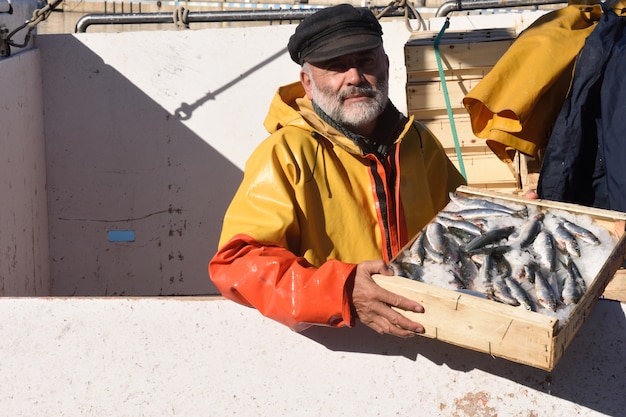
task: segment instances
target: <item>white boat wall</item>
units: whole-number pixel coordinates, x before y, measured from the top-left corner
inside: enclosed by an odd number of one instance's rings
[[[285,416],[374,415],[429,416],[590,416],[619,415],[626,406],[623,390],[626,380],[626,324],[624,303],[600,301],[554,371],[550,373],[425,338],[402,340],[376,334],[361,325],[353,329],[312,328],[299,335],[241,305],[221,299],[209,279],[206,266],[216,247],[224,212],[241,178],[243,166],[252,149],[266,136],[262,123],[276,86],[297,80],[298,67],[287,58],[286,45],[294,24],[242,28],[35,35],[26,48],[11,48],[11,54],[0,58],[0,312],[0,414],[10,416],[145,415],[220,416],[224,415]],[[386,49],[391,59],[391,100],[406,112],[404,45],[410,34],[401,19],[383,22]],[[544,12],[451,17],[450,30],[513,26],[520,31]],[[0,13],[0,23],[11,30],[23,23],[37,6],[34,1],[0,0],[0,12],[10,3],[14,13]],[[445,19],[429,19],[430,30],[438,30]]]

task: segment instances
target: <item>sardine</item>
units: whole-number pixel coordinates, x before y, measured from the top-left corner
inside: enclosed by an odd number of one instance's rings
[[[457,270],[453,269],[449,271],[452,278],[448,283],[453,287],[456,289],[467,289],[467,284],[463,281],[462,277],[458,272]]]
[[[533,304],[528,294],[521,285],[514,279],[510,277],[505,277],[504,280],[506,284],[510,291],[510,294],[518,301],[521,306],[527,310],[531,311],[535,311]]]
[[[489,231],[471,240],[465,247],[465,251],[470,252],[488,245],[494,243],[498,242],[509,237],[515,229],[515,226],[507,226],[503,227]]]
[[[563,263],[565,269],[567,273],[571,278],[575,280],[579,287],[582,293],[586,292],[586,283],[581,273],[573,259],[570,258]]]
[[[492,294],[495,299],[504,303],[514,306],[520,305],[520,303],[511,293],[511,291],[505,280],[502,276],[498,274],[494,274],[491,278],[492,288]]]
[[[455,240],[451,239],[446,236],[445,241],[446,249],[445,247],[444,257],[445,261],[454,264],[458,264],[462,256],[461,249],[457,244]]]
[[[410,256],[406,256],[402,261],[392,261],[389,265],[389,267],[392,271],[394,275],[418,281],[422,281],[423,272],[421,266],[415,263],[410,261]]]
[[[443,253],[438,252],[432,248],[430,244],[427,243],[424,247],[426,255],[426,258],[429,259],[438,264],[442,264],[445,263],[445,257]]]
[[[582,240],[595,246],[600,245],[601,243],[597,236],[587,229],[565,219],[563,219],[562,223],[564,228],[574,235]]]
[[[435,222],[432,222],[427,225],[426,230],[426,238],[428,243],[433,250],[439,254],[444,255],[445,253],[446,246],[443,226],[439,223]]]
[[[426,255],[425,244],[424,242],[425,238],[425,234],[423,232],[419,234],[411,245],[409,249],[410,254],[416,258],[418,265],[423,265],[424,259]]]
[[[449,217],[437,216],[434,220],[440,223],[452,232],[457,230],[474,237],[481,235],[483,232],[482,228],[475,224],[465,220],[448,218]]]
[[[472,288],[474,281],[479,275],[479,268],[470,257],[462,256],[460,260],[460,273],[461,277],[467,288]]]
[[[464,197],[458,194],[451,192],[449,195],[451,200],[460,207],[467,209],[482,209],[495,210],[508,213],[510,215],[522,217],[527,215],[527,208],[525,207],[521,209],[514,209],[482,198],[472,197]]]
[[[459,219],[468,220],[483,219],[491,217],[504,216],[510,216],[512,215],[508,212],[500,210],[483,208],[470,208],[457,211],[443,211],[439,213],[453,219]]]
[[[538,234],[533,243],[533,249],[537,256],[540,264],[541,265],[550,271],[554,271],[556,266],[556,246],[554,242],[554,239],[551,233],[542,230]]]
[[[552,311],[556,311],[557,307],[557,299],[554,294],[553,290],[543,275],[540,271],[535,271],[534,286],[536,298],[538,303],[543,307]]]
[[[558,249],[575,257],[580,257],[581,255],[580,248],[577,241],[575,236],[566,229],[561,222],[553,231],[553,236]]]
[[[518,235],[515,241],[519,246],[522,250],[532,244],[537,235],[541,231],[542,225],[542,221],[545,216],[542,212],[539,212],[526,222],[520,227]]]
[[[584,293],[580,287],[579,283],[571,274],[567,274],[564,281],[562,290],[561,294],[561,298],[565,305],[575,304],[579,302],[581,297]]]

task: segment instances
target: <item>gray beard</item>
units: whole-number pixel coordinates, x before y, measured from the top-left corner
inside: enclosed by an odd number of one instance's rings
[[[315,104],[329,116],[338,123],[349,128],[353,128],[357,129],[375,120],[385,109],[388,99],[388,84],[386,80],[380,82],[377,86],[371,87],[352,87],[337,94],[330,92],[326,89],[319,89],[311,77],[311,85],[313,92]],[[348,105],[345,104],[345,98],[352,94],[360,94],[370,97],[367,101],[355,103]]]

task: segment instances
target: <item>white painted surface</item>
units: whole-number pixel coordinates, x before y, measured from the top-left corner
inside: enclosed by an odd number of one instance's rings
[[[524,417],[621,416],[626,406],[626,337],[625,305],[601,300],[554,371],[550,373],[420,337],[408,340],[378,335],[362,326],[351,329],[313,328],[299,335],[249,309],[228,301],[172,298],[108,299],[57,298],[5,299],[0,304],[0,416],[203,416],[407,416],[486,417],[501,416]]]
[[[277,86],[298,80],[299,67],[289,59],[285,46],[296,25],[281,25],[258,28],[218,29],[173,32],[87,33],[72,35],[42,35],[37,40],[42,53],[50,223],[52,295],[164,295],[217,293],[207,275],[207,264],[216,249],[224,212],[242,176],[243,165],[255,146],[267,136],[262,124]],[[388,54],[394,65],[391,71],[394,86],[390,93],[400,109],[405,110],[405,75],[403,49],[409,33],[401,22],[384,23]],[[108,231],[133,230],[136,238],[134,242],[109,242]]]
[[[217,293],[206,272],[208,261],[216,249],[224,212],[241,178],[244,164],[253,149],[267,135],[262,124],[277,86],[297,80],[299,68],[288,57],[286,45],[295,28],[294,24],[245,28],[227,28],[169,32],[90,33],[38,36],[38,44],[42,54],[51,246],[52,295],[193,295]],[[391,62],[390,97],[401,111],[406,111],[404,46],[410,34],[402,20],[383,22],[385,46]],[[108,232],[130,230],[136,234],[133,242],[109,242]],[[493,26],[519,25],[520,17],[503,16],[494,16]],[[470,20],[464,16],[453,28],[465,28]],[[490,27],[486,21],[479,21],[474,27]]]
[[[0,295],[27,296],[49,295],[51,286],[49,269],[48,228],[43,113],[40,55],[38,50],[22,51],[0,61]]]

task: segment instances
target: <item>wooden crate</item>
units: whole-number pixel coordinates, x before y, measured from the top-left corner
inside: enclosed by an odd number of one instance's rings
[[[622,264],[626,254],[626,239],[617,231],[624,230],[625,213],[589,208],[576,205],[542,200],[528,200],[511,195],[460,186],[458,192],[465,195],[490,197],[504,203],[513,202],[537,205],[546,208],[555,208],[573,213],[590,215],[595,223],[605,228],[614,236],[620,236],[616,245],[589,286],[587,291],[562,324],[555,317],[504,304],[397,276],[375,275],[374,280],[384,288],[420,302],[425,308],[425,313],[419,314],[398,310],[401,314],[424,325],[425,329],[424,336],[548,371],[553,369],[564,354],[566,349],[602,294],[611,279]]]
[[[476,188],[497,190],[502,192],[519,191],[521,187],[519,159],[512,164],[504,163],[488,149],[484,140],[476,137],[473,133],[469,116],[461,101],[475,85],[479,83],[511,45],[517,34],[511,29],[481,29],[470,31],[446,31],[441,38],[439,48],[446,86],[466,175],[469,185]],[[408,113],[424,124],[437,137],[444,147],[449,158],[460,168],[442,82],[438,68],[434,47],[434,41],[439,32],[420,32],[409,39],[405,46],[405,60],[407,71],[407,79],[406,92]]]

